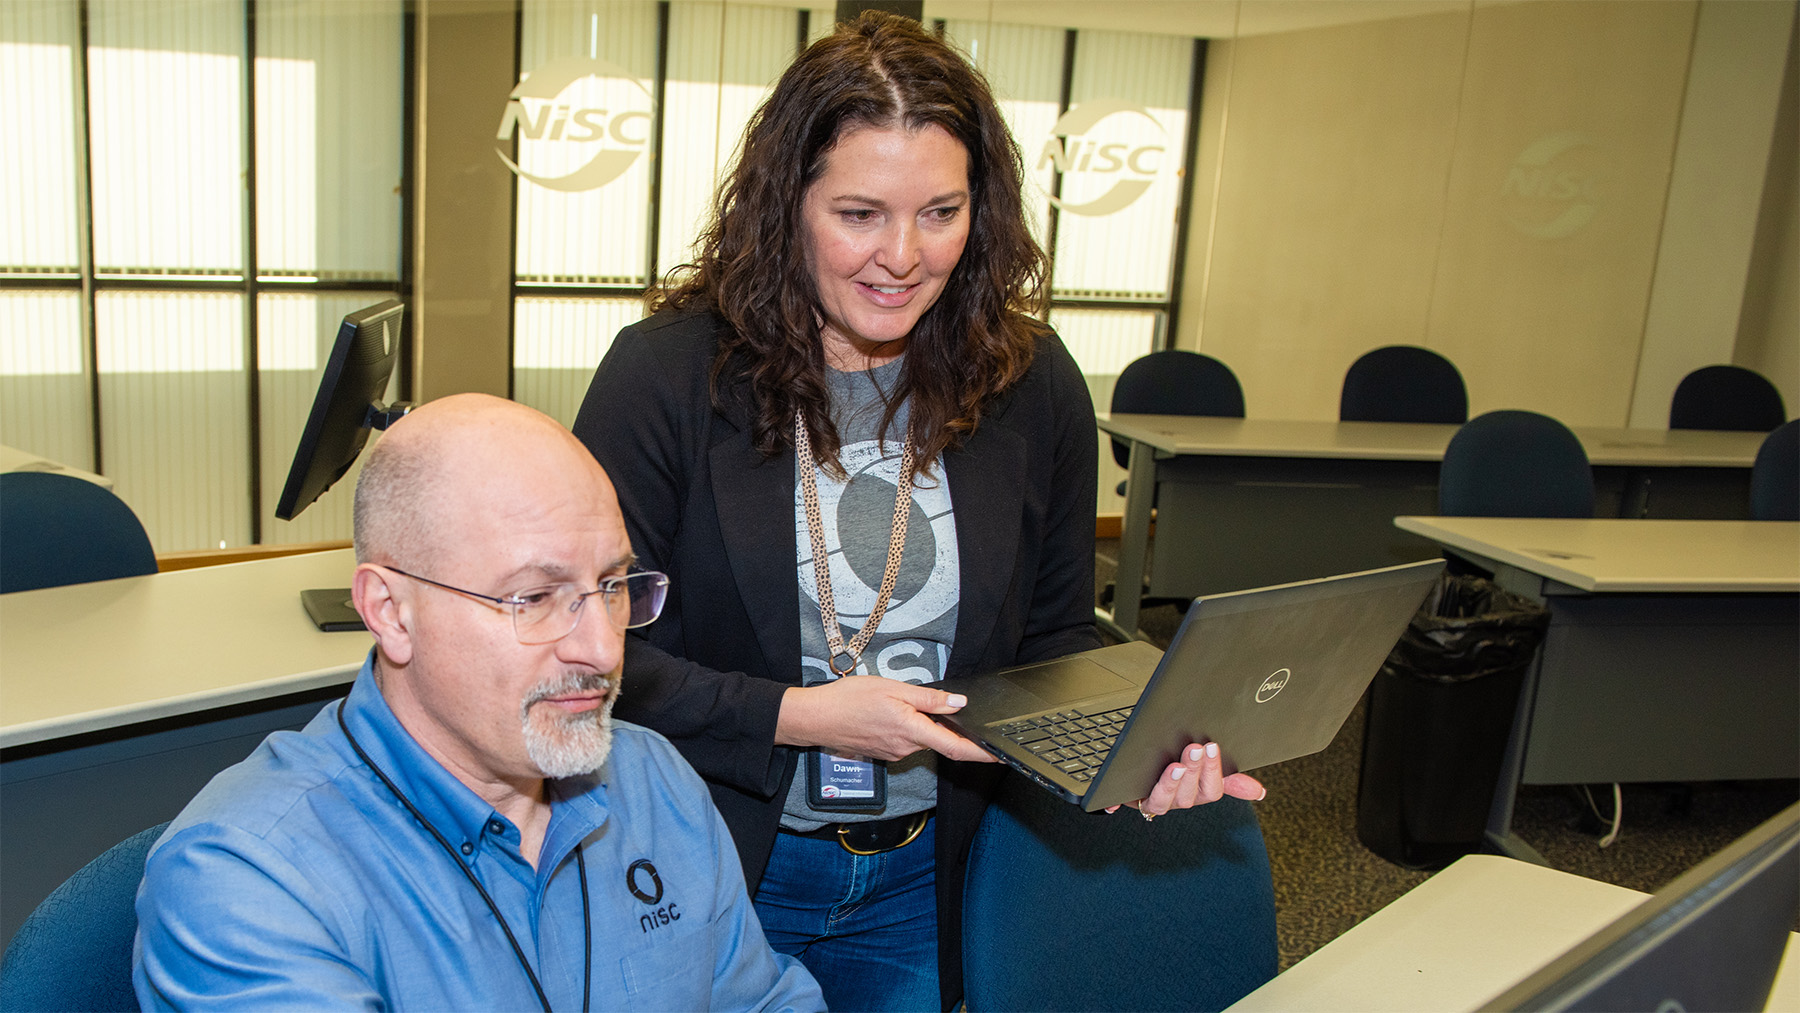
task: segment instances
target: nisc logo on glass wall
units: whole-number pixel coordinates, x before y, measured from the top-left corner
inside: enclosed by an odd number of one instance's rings
[[[519,162],[513,162],[502,148],[497,154],[515,174],[548,189],[570,193],[598,189],[623,175],[646,150],[650,137],[653,100],[648,90],[624,70],[601,60],[581,56],[554,60],[535,69],[510,93],[496,135],[496,141],[508,142],[516,130],[519,135]]]
[[[1062,196],[1049,198],[1063,212],[1087,216],[1105,216],[1124,210],[1151,188],[1166,156],[1166,135],[1160,123],[1143,106],[1118,100],[1099,99],[1086,101],[1072,107],[1059,118],[1042,146],[1036,169],[1052,166],[1064,177]]]
[[[554,60],[537,68],[513,90],[501,116],[495,140],[504,143],[519,135],[519,160],[515,163],[498,144],[496,153],[516,175],[549,189],[571,193],[596,189],[616,180],[633,166],[649,145],[653,100],[648,89],[622,69],[596,58],[574,57]],[[1041,149],[1037,168],[1052,166],[1064,176],[1064,194],[1049,199],[1066,213],[1091,216],[1111,215],[1131,205],[1150,188],[1162,167],[1168,146],[1162,126],[1144,107],[1128,102],[1100,99],[1081,103],[1061,115]]]

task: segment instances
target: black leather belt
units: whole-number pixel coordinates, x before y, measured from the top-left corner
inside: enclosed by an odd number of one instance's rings
[[[921,833],[934,812],[927,810],[883,820],[827,824],[811,831],[797,831],[781,826],[780,832],[809,839],[836,840],[845,850],[858,855],[873,855],[895,850],[912,843]]]

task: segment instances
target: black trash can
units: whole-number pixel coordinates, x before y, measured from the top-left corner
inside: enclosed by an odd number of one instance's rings
[[[1523,679],[1548,626],[1549,611],[1478,576],[1446,574],[1427,598],[1372,682],[1368,701],[1358,795],[1357,830],[1363,844],[1386,860],[1412,868],[1435,868],[1480,849]]]

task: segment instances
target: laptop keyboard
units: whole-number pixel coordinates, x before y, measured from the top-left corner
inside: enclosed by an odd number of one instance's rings
[[[1082,783],[1091,780],[1105,760],[1132,711],[1132,707],[1127,707],[1091,714],[1075,710],[1068,710],[1004,724],[997,727],[999,733]]]

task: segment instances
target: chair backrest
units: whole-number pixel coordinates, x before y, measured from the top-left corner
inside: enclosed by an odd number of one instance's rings
[[[1089,814],[1008,772],[998,801],[989,807],[974,842],[967,871],[963,931],[967,1008],[974,1013],[1002,1010],[1220,1010],[1275,976],[1278,961],[1273,888],[1267,852],[1251,805],[1231,798],[1145,822],[1134,812]]]
[[[1778,427],[1764,439],[1755,458],[1752,471],[1750,515],[1753,520],[1800,520],[1800,420],[1792,420]]]
[[[1672,397],[1669,421],[1670,429],[1706,429],[1769,432],[1786,421],[1785,407],[1779,392],[1771,382],[1755,371],[1733,365],[1712,365],[1695,370],[1682,379]]]
[[[1117,413],[1196,415],[1244,417],[1245,405],[1241,385],[1229,367],[1215,357],[1184,350],[1164,350],[1143,356],[1128,364],[1116,380],[1110,403],[1110,411]],[[1129,446],[1116,438],[1113,443],[1114,458],[1121,467],[1129,466]]]
[[[1546,517],[1593,517],[1595,496],[1593,473],[1580,440],[1558,420],[1535,412],[1508,410],[1485,413],[1467,422],[1453,436],[1445,452],[1439,475],[1438,512],[1450,516]]]
[[[143,877],[147,853],[168,826],[166,822],[132,835],[80,869],[42,901],[15,933],[0,964],[0,1010],[138,1010],[132,984],[132,951],[136,930],[135,895]]]
[[[1357,359],[1346,372],[1340,399],[1340,419],[1346,421],[1375,421],[1461,424],[1467,420],[1468,406],[1466,388],[1460,372],[1448,359],[1429,349],[1406,345],[1394,345],[1373,349]]]
[[[156,559],[149,538],[133,510],[110,491],[89,481],[67,475],[42,472],[0,472],[0,593],[157,573]]]

